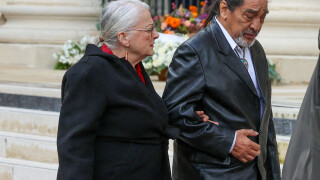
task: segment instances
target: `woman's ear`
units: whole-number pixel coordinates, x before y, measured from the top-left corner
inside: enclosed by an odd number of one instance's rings
[[[119,43],[124,46],[127,47],[129,47],[129,40],[128,33],[123,32],[119,32],[117,36],[118,38]]]

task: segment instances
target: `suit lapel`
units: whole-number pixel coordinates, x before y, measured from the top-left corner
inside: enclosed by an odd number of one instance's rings
[[[255,50],[254,46],[253,48],[249,49],[251,50],[252,60],[253,64],[254,64],[256,76],[257,82],[263,95],[263,97],[266,97],[267,89],[267,82],[268,82],[265,76],[265,66],[263,61],[265,58],[260,56]]]
[[[251,78],[248,72],[243,65],[239,59],[236,55],[234,51],[230,46],[230,45],[224,35],[218,24],[217,24],[214,19],[210,24],[210,26],[213,32],[214,38],[215,39],[218,46],[219,51],[226,56],[227,56],[225,60],[224,61],[227,66],[238,75],[252,92],[253,93],[257,96],[258,96],[257,92],[255,88]]]
[[[253,93],[257,96],[258,96],[256,89],[250,76],[248,72],[240,60],[235,54],[233,50],[230,48],[231,51],[229,51],[226,62],[225,64],[237,74],[244,82],[247,86],[252,92]]]

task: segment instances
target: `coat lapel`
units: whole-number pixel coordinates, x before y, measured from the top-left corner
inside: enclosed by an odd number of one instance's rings
[[[227,56],[224,62],[228,67],[238,75],[252,92],[253,93],[257,96],[258,96],[257,92],[255,88],[251,78],[248,72],[243,65],[231,47],[224,35],[218,24],[217,24],[214,19],[210,24],[210,26],[213,32],[214,38],[215,39],[218,46],[219,51],[226,56]]]
[[[265,58],[260,56],[256,51],[254,47],[249,50],[251,50],[252,60],[254,65],[258,84],[263,95],[263,97],[266,97],[267,89],[268,91],[267,87],[268,83],[267,79],[265,75],[266,74],[265,71],[266,71],[265,68],[267,65],[263,64],[266,62],[263,62]]]

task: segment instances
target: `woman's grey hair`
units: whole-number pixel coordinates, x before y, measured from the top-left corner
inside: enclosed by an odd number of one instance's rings
[[[140,14],[144,9],[148,10],[150,9],[149,5],[139,0],[118,0],[107,3],[102,12],[100,20],[100,38],[96,37],[88,41],[93,44],[98,45],[101,41],[107,44],[109,48],[114,49],[118,46],[118,41],[117,34],[120,32],[127,32],[138,23]]]

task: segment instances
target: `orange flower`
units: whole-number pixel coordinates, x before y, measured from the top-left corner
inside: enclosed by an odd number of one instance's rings
[[[189,10],[192,12],[197,12],[197,7],[195,6],[189,6]]]
[[[201,23],[204,24],[206,20],[207,19],[203,19]]]
[[[198,17],[198,13],[196,12],[191,12],[191,16],[194,18],[197,18]]]
[[[172,16],[168,16],[165,20],[165,21],[169,26],[170,24],[170,22],[173,17]]]
[[[164,34],[175,34],[175,32],[174,31],[170,31],[166,30],[165,32],[164,30]]]
[[[203,1],[201,1],[200,4],[202,7],[205,6],[206,3]]]
[[[170,26],[175,29],[182,24],[181,23],[181,22],[179,18],[175,18],[173,17],[170,21]]]

